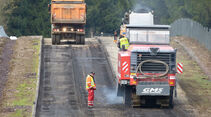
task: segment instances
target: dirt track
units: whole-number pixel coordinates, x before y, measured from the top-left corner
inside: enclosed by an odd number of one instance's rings
[[[45,39],[44,52],[44,56],[42,60],[41,85],[40,90],[40,94],[36,117],[88,117],[86,116],[95,117],[116,117],[120,116],[127,117],[138,117],[142,116],[147,117],[152,117],[156,116],[161,117],[180,117],[189,116],[188,112],[178,108],[172,109],[148,108],[125,108],[122,103],[122,99],[116,97],[115,84],[114,86],[112,72],[107,60],[106,56],[101,44],[95,39],[87,39],[85,46],[74,45],[68,46],[69,45],[52,46],[49,39]],[[87,109],[87,94],[85,88],[85,76],[91,71],[96,72],[96,82],[97,86],[95,102],[95,108],[91,109]]]
[[[15,41],[11,41],[11,40],[5,38],[4,40],[0,40],[1,42],[0,46],[1,45],[0,49],[1,47],[0,62],[0,98],[1,100],[2,92],[2,91],[4,87],[7,80],[8,75],[10,67],[9,69],[9,63],[11,59],[13,51],[14,50],[12,50],[15,43]]]

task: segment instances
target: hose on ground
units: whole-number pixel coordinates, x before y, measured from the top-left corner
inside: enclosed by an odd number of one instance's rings
[[[142,63],[139,63],[138,67],[136,69],[136,75],[138,73],[138,69],[142,75],[143,73],[143,78],[159,78],[164,76],[168,74],[169,70],[169,68],[168,64],[162,61],[158,60],[153,60],[149,59],[151,60],[147,60],[140,62]],[[141,69],[143,64],[148,62],[155,63],[159,63],[165,65],[166,67],[166,71],[163,73],[159,75],[148,75],[141,70],[143,69]]]

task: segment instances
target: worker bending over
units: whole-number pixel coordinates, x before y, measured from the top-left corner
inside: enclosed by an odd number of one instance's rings
[[[124,51],[127,50],[129,46],[129,42],[127,38],[126,37],[122,37],[122,39],[121,37],[118,43],[118,47],[121,48],[119,49]]]
[[[94,90],[96,90],[96,86],[94,77],[95,73],[93,72],[92,72],[87,76],[86,81],[86,89],[88,92],[88,107],[91,107],[91,109],[94,105]]]

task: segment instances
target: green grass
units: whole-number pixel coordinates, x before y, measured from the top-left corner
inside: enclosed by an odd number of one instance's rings
[[[10,117],[24,117],[23,112],[22,110],[16,110],[15,113]]]
[[[35,82],[33,82],[37,80],[35,79],[29,79],[32,80],[28,82],[24,81],[21,85],[20,83],[17,89],[16,89],[18,93],[16,93],[15,98],[16,96],[16,100],[14,100],[12,105],[15,106],[31,106],[33,103],[34,95],[32,98],[32,94],[34,93],[31,89],[35,88],[36,86]]]
[[[36,54],[34,56],[33,65],[34,63],[33,67],[34,65],[33,71],[34,69],[34,73],[35,71],[38,76],[38,74],[39,60],[39,56],[40,52],[39,54],[41,47],[40,49],[40,44],[41,44],[40,40],[34,40],[33,42],[34,44],[37,43],[37,45],[34,45],[33,48],[34,49]]]

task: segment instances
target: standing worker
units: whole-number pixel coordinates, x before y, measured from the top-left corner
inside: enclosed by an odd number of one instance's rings
[[[94,77],[95,73],[93,72],[92,72],[87,76],[86,81],[86,89],[88,92],[88,107],[91,107],[91,109],[94,105],[94,90],[96,90],[96,86]]]
[[[114,34],[114,42],[117,43],[117,35],[118,37],[117,32],[115,29]]]
[[[121,37],[118,43],[118,47],[121,48],[119,49],[124,51],[127,50],[129,46],[129,42],[127,38],[126,37],[122,37],[122,39]]]

